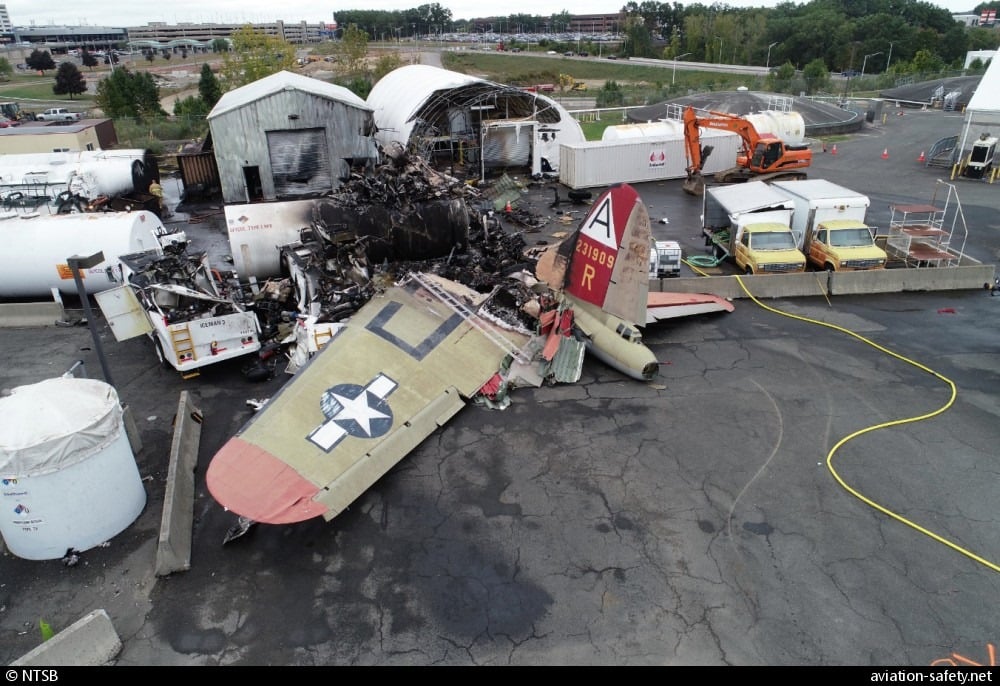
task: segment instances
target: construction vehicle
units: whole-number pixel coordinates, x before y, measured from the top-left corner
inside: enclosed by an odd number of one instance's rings
[[[684,133],[688,165],[686,179],[683,186],[685,192],[694,195],[704,195],[705,183],[702,171],[705,160],[712,150],[711,146],[701,147],[700,127],[729,131],[738,134],[742,140],[742,147],[737,156],[737,166],[714,173],[714,180],[718,183],[740,183],[751,179],[763,181],[806,179],[806,173],[798,170],[811,166],[812,154],[807,145],[787,145],[777,137],[760,134],[749,120],[732,114],[710,111],[699,114],[691,107],[686,107],[683,117]]]
[[[962,176],[967,178],[980,179],[989,177],[995,163],[995,158],[998,142],[998,138],[985,132],[975,141],[962,169]]]

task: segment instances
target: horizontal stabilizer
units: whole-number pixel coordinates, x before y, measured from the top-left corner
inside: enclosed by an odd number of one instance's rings
[[[649,293],[647,299],[647,311],[646,324],[654,323],[661,320],[716,312],[731,312],[735,309],[733,303],[714,294],[695,293],[654,292]]]

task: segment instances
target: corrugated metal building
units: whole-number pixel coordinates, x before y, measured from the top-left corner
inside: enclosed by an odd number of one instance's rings
[[[378,131],[376,137],[386,154],[394,157],[402,150],[428,159],[446,157],[453,163],[466,166],[473,176],[485,177],[487,170],[521,168],[532,175],[558,171],[560,144],[584,142],[586,138],[578,121],[558,103],[544,95],[427,65],[406,65],[382,77],[373,87],[367,99],[373,110]]]
[[[377,159],[372,108],[346,88],[294,73],[282,71],[224,94],[213,108],[208,117],[224,203],[235,203],[299,199],[318,196],[338,186],[353,166],[370,164]]]

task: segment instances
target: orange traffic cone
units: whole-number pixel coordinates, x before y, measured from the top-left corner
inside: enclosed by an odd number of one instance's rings
[[[509,199],[506,203],[504,210],[507,214],[508,213],[512,212],[512,207],[510,202]]]
[[[888,159],[889,157],[888,150],[886,147],[883,151],[882,156],[881,154],[882,159]]]
[[[924,151],[922,151],[919,156],[918,158],[918,162],[923,164],[926,160]]]
[[[832,147],[831,152],[832,155],[836,155],[837,153],[837,146],[835,143]]]

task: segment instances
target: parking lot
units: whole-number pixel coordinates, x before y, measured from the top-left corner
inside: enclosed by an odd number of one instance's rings
[[[588,358],[579,383],[516,389],[506,411],[469,406],[432,435],[334,521],[256,527],[225,547],[221,542],[235,518],[214,503],[201,478],[215,451],[253,414],[248,400],[270,397],[286,378],[251,384],[234,360],[187,381],[157,365],[148,340],[115,343],[105,329],[104,346],[116,389],[132,411],[144,445],[136,457],[149,499],[136,522],[104,545],[85,552],[76,566],[0,555],[0,658],[6,665],[38,645],[40,619],[59,631],[94,609],[106,609],[123,643],[117,665],[681,665],[908,666],[989,661],[998,638],[992,601],[1000,592],[996,447],[1000,442],[1000,298],[978,289],[836,297],[740,299],[733,311],[650,325],[643,334],[661,362],[661,378],[647,384],[629,380]],[[837,155],[816,153],[810,174],[871,194],[870,222],[885,225],[893,202],[929,202],[948,172],[916,163],[922,149],[961,127],[960,113],[906,111],[839,143]],[[181,390],[189,391],[203,415],[196,490],[191,570],[157,579],[154,566],[174,416]],[[91,378],[102,374],[87,326],[0,329],[0,388],[56,377],[81,359]],[[679,180],[638,185],[659,238],[679,240],[686,255],[703,254],[698,199],[683,194]],[[969,228],[968,254],[986,264],[998,259],[997,188],[981,182],[955,181]],[[205,222],[189,226],[216,253],[227,249],[220,223]],[[548,191],[525,196],[525,204],[547,213]],[[539,241],[567,228],[554,217]]]

